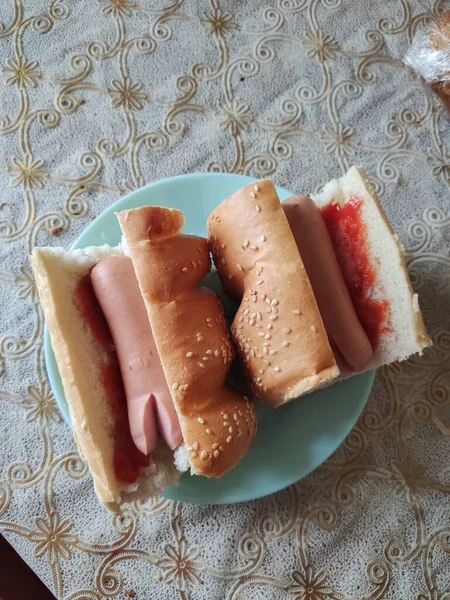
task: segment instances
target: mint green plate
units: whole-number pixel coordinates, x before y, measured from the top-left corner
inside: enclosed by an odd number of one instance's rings
[[[234,469],[218,480],[184,474],[176,485],[164,490],[164,497],[200,504],[222,504],[252,500],[275,492],[306,476],[334,452],[353,428],[368,398],[374,380],[374,372],[368,372],[351,378],[274,410],[258,404],[258,433],[246,455]],[[146,205],[157,205],[181,209],[186,217],[184,232],[206,236],[206,219],[216,206],[235,191],[254,179],[240,175],[199,173],[175,177],[150,184],[126,196],[108,208],[89,225],[74,244],[74,248],[105,244],[116,245],[120,241],[121,233],[114,211]],[[66,422],[70,424],[70,418],[59,373],[46,328],[44,342],[45,358],[48,375],[56,400]],[[286,189],[276,188],[281,200],[291,195]],[[227,316],[232,315],[233,307],[222,298]],[[210,275],[208,284],[218,290],[217,280]]]

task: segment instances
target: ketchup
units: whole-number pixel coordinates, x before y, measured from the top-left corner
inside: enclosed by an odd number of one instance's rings
[[[370,298],[376,281],[376,272],[370,263],[367,240],[367,230],[361,216],[361,209],[362,201],[357,198],[352,198],[343,205],[330,203],[320,210],[328,230],[346,284],[359,319],[374,349],[377,347],[381,333],[389,332],[391,330],[386,326],[389,314],[389,302],[385,299]]]
[[[114,441],[113,458],[114,470],[117,480],[130,484],[137,480],[140,467],[148,466],[149,458],[137,449],[132,439],[129,426],[125,392],[118,360],[113,341],[108,325],[94,292],[90,272],[79,281],[74,291],[72,299],[90,333],[102,350],[102,360],[99,366],[99,378],[105,390],[113,418],[113,437]]]

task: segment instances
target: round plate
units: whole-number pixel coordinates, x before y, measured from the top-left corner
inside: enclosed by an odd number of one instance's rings
[[[252,500],[278,491],[307,475],[335,451],[354,426],[368,398],[374,380],[374,372],[367,372],[338,383],[274,410],[262,405],[257,406],[258,432],[247,454],[234,469],[219,479],[211,479],[183,474],[178,484],[166,489],[163,495],[168,498],[201,504],[221,504]],[[121,232],[114,211],[146,205],[157,205],[181,209],[185,216],[185,233],[206,236],[206,219],[216,206],[234,192],[255,179],[240,175],[200,173],[180,176],[153,183],[131,193],[108,208],[91,223],[74,244],[73,248],[106,244],[115,245],[120,242]],[[46,328],[44,342],[45,358],[48,375],[58,405],[66,421],[71,423],[62,384]],[[282,188],[277,188],[281,201],[292,194]]]

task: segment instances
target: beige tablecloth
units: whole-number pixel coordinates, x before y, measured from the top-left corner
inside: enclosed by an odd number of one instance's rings
[[[316,600],[353,598],[441,600],[450,599],[450,127],[437,103],[430,99],[401,62],[415,31],[450,7],[439,0],[280,0],[245,2],[226,0],[3,0],[0,6],[0,63],[1,67],[0,146],[1,321],[0,326],[0,530],[59,599],[164,598],[223,600],[277,599]],[[113,517],[97,503],[85,464],[79,459],[69,427],[62,422],[46,377],[42,348],[43,321],[27,256],[34,245],[70,245],[95,216],[120,196],[152,180],[191,171],[227,171],[274,178],[277,183],[299,192],[311,192],[355,163],[364,163],[380,195],[389,218],[407,250],[409,270],[435,347],[421,357],[380,370],[365,412],[341,448],[315,472],[291,488],[259,501],[225,507],[197,507],[161,499],[132,506],[120,517]]]

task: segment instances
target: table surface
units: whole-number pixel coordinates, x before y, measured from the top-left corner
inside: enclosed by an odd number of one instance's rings
[[[401,61],[416,31],[450,6],[442,1],[273,0],[266,2],[159,0],[153,2],[126,0],[11,0],[0,5],[0,62],[3,84],[0,90],[0,237],[0,441],[0,531],[56,597],[71,600],[123,597],[237,600],[289,598],[315,600],[348,598],[442,600],[450,598],[450,253],[450,126],[439,106]],[[391,222],[406,249],[408,267],[434,346],[421,357],[380,369],[366,410],[340,449],[314,473],[290,488],[268,498],[232,506],[194,506],[161,499],[129,505],[120,516],[110,515],[97,503],[86,467],[79,457],[70,431],[61,419],[45,374],[42,343],[43,320],[27,255],[36,244],[70,246],[86,225],[114,200],[152,180],[192,171],[226,171],[273,178],[278,184],[301,193],[316,192],[326,181],[345,172],[352,163],[365,165]]]

